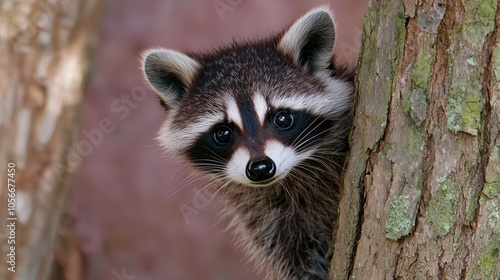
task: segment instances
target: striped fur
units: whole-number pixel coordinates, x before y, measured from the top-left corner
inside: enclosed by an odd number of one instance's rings
[[[214,192],[223,197],[227,205],[224,214],[231,221],[230,226],[238,237],[237,242],[267,279],[327,279],[327,269],[330,258],[327,254],[337,216],[336,210],[341,189],[340,176],[345,155],[348,149],[347,140],[351,122],[352,90],[352,73],[335,66],[332,52],[335,36],[334,22],[330,11],[325,6],[309,12],[283,32],[274,37],[231,45],[203,54],[183,54],[169,49],[157,49],[146,52],[142,59],[145,76],[159,95],[167,113],[167,118],[160,130],[157,138],[160,145],[165,151],[179,155],[198,169],[202,176],[208,177]]]

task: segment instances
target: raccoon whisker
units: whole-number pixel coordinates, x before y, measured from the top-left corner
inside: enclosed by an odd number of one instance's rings
[[[325,170],[311,164],[303,163],[296,167],[299,168],[303,168],[305,170],[309,171],[309,173],[314,173],[312,172],[311,171],[311,170],[315,170],[319,172],[325,172]]]
[[[307,142],[312,140],[317,137],[323,133],[327,133],[329,129],[327,130],[323,131],[325,132],[318,133],[312,137],[303,142],[299,142],[294,145],[292,143],[292,147],[295,149],[290,150],[289,151],[284,157],[284,161],[285,161],[292,155],[293,151],[294,150],[300,150],[300,146],[301,147],[307,143]],[[311,132],[311,131],[304,135],[303,138],[308,136]],[[307,178],[306,174],[303,176]],[[315,127],[313,130],[316,129]],[[320,125],[319,123],[318,125]]]
[[[280,184],[282,187],[288,194],[293,203],[297,209],[299,208],[298,205],[292,196],[287,187],[285,182],[283,181],[281,181]]]
[[[230,183],[230,182],[225,179],[223,179],[219,180],[220,184],[217,185],[219,185],[215,192],[214,191],[210,198],[209,203],[213,203],[211,202],[216,198],[219,191],[225,188],[227,188]],[[215,225],[219,222],[217,222],[217,218],[220,213],[220,207],[222,203],[222,201],[220,201],[219,205],[217,208],[214,225]]]
[[[202,163],[201,162],[199,163],[193,164],[194,167],[202,168],[205,167],[210,167],[211,171],[212,170],[216,169],[214,170],[220,171],[224,170],[224,168],[221,164],[217,163],[208,163],[210,162]]]
[[[219,171],[221,172],[225,170],[225,169],[221,164],[207,163],[195,163],[197,164],[193,164],[193,166],[201,168],[205,168],[207,167],[211,169],[213,171]]]
[[[338,148],[336,152],[334,148],[331,148],[329,151],[329,148],[316,148],[315,151],[316,156],[323,156],[327,158],[329,158],[333,161],[334,161],[334,157],[343,157],[344,155],[341,148]]]
[[[185,177],[187,178],[180,183],[184,183],[183,182],[188,185],[193,183],[197,181],[200,181],[204,179],[208,176],[200,172],[197,172],[197,170],[193,170]],[[197,166],[192,166],[195,167]]]
[[[306,177],[307,178],[306,172],[305,174],[300,168],[301,165],[300,164],[296,166],[290,171],[290,175],[291,174],[298,176],[302,181],[302,177]]]
[[[219,154],[215,153],[211,148],[204,144],[203,144],[204,147],[214,155],[217,157],[215,158],[221,159],[219,160],[224,161],[224,157],[223,159]]]
[[[292,179],[295,184],[294,188],[299,188],[299,190],[295,190],[301,193],[303,192],[300,190],[305,190],[305,186],[301,183],[305,181],[304,180],[303,176],[305,176],[305,175],[302,171],[298,170],[295,170],[289,173],[290,179]],[[308,195],[309,195],[306,191],[305,193]],[[296,174],[296,173],[300,173],[301,174]],[[298,183],[300,184],[297,184]]]
[[[219,204],[217,208],[214,222],[214,226],[218,225],[221,222],[226,218],[223,214],[224,209],[221,206],[225,203],[221,200],[219,200]]]
[[[202,159],[204,160],[200,162],[212,162],[217,163],[224,164],[224,160],[221,158],[204,158],[206,159]]]
[[[310,142],[317,140],[317,138],[323,136],[321,135],[329,132],[325,131],[323,132],[322,132],[312,136],[312,137],[305,139],[305,141],[299,143],[295,146],[293,148],[298,151],[302,151],[308,149],[306,148],[303,149],[304,146]]]
[[[300,181],[304,181],[303,178],[309,178],[308,174],[301,170],[302,169],[301,165],[299,165],[295,167],[296,168],[292,170],[297,173],[298,173],[299,176],[300,174]]]
[[[328,129],[318,133],[313,136],[302,142],[297,143],[293,148],[297,150],[299,150],[305,145],[309,142],[314,140],[318,137],[319,137],[324,134],[329,132],[332,128],[330,128]],[[315,148],[315,152],[319,150],[321,148]],[[327,158],[331,155],[327,154],[326,157]],[[307,134],[306,136],[303,137],[307,137]],[[329,150],[327,149],[326,149],[327,151]]]
[[[321,147],[315,148],[315,150],[323,155],[342,156],[344,155],[344,152],[340,151],[344,148],[340,147],[332,147],[332,144],[336,144],[334,143],[330,144],[328,143],[324,146],[329,146],[327,147]]]
[[[155,144],[156,148],[155,151],[158,152],[161,157],[163,157],[166,155],[164,154],[168,154],[172,155],[172,151],[168,151],[164,148],[160,146],[162,145],[157,145],[161,142],[157,141],[156,142],[156,146]]]
[[[324,181],[321,181],[321,177],[318,176],[318,172],[310,169],[312,169],[313,168],[306,166],[300,166],[299,168],[298,166],[296,171],[302,175],[302,178],[301,178],[304,183],[305,187],[306,186],[313,184],[318,185]],[[304,172],[306,169],[307,173]],[[306,176],[308,177],[303,177]]]
[[[315,172],[310,172],[306,174],[305,172],[301,171],[302,168],[307,171],[311,171],[305,167],[307,167],[312,168],[316,170],[322,171],[322,170],[315,166],[306,164],[301,164],[297,166],[297,171],[301,170],[300,171],[304,176],[306,178],[310,177],[312,175],[316,178],[320,180],[324,185],[327,185],[323,180],[320,175]]]
[[[303,141],[305,137],[306,137],[311,133],[320,125],[324,122],[324,120],[318,124],[317,127],[316,127],[304,136],[301,140],[296,143],[293,147],[298,150],[304,145],[309,142],[322,135],[328,133],[333,129],[331,128],[329,128],[322,131],[308,138],[304,141]]]
[[[301,167],[308,170],[315,170],[319,172],[310,172],[309,174],[315,177],[320,181],[326,185],[326,183],[324,182],[322,177],[321,174],[322,173],[325,171],[321,169],[312,165],[308,164],[305,164],[301,166]]]
[[[309,124],[308,125],[297,137],[292,143],[291,146],[293,146],[298,142],[305,137],[307,137],[307,135],[304,136],[303,134],[318,120],[320,116],[318,116]],[[314,130],[313,128],[309,133]]]
[[[220,158],[207,158],[202,161],[208,162],[219,163],[217,164],[225,165],[225,160],[219,157]]]
[[[201,162],[195,162],[191,165],[198,167],[209,167],[219,169],[225,170],[225,163],[220,161],[221,160],[213,159],[205,159]]]
[[[210,185],[219,181],[217,180],[212,178],[213,176],[198,172],[194,171],[187,175],[179,184],[182,184],[180,188],[178,189],[172,194],[167,198],[165,200],[171,197],[180,191],[187,186],[197,181],[202,181],[204,180],[210,182],[209,185]]]
[[[319,126],[317,126],[313,129],[309,131],[306,135],[303,135],[305,131],[306,132],[319,118],[319,116],[317,116],[304,130],[300,133],[292,143],[291,146],[294,147],[296,143],[301,142],[303,138],[307,137],[307,135],[316,129]],[[322,123],[321,121],[320,124]]]
[[[342,166],[334,160],[335,155],[336,156],[341,156],[341,154],[329,153],[323,153],[316,151],[318,153],[313,154],[309,159],[313,160],[322,164],[328,167],[330,171],[334,172],[333,166],[339,170],[341,170],[343,166]]]
[[[197,177],[192,174],[191,174],[187,176],[179,183],[180,187],[178,188],[172,193],[165,198],[161,199],[155,206],[158,206],[166,201],[178,193],[186,187],[188,186],[200,178],[201,177]]]
[[[190,204],[191,201],[200,193],[204,191],[208,188],[212,187],[218,181],[212,181],[208,183],[207,184],[207,185],[203,187],[199,190],[185,203],[184,204],[180,210],[179,208],[179,211],[176,216],[182,211],[183,211],[186,206],[186,205]]]
[[[316,126],[312,129],[303,137],[298,142],[294,147],[297,149],[301,148],[304,144],[320,136],[328,133],[332,131],[334,127],[330,127],[319,132],[318,132],[314,135],[309,136],[312,133],[321,125],[326,121],[325,119],[320,122],[316,124]],[[305,138],[308,137],[307,139]]]
[[[305,202],[300,207],[302,208],[296,208],[297,210],[302,211],[307,208],[307,210],[311,206],[310,202],[313,202],[314,205],[315,198],[311,195],[314,195],[305,187],[314,185],[314,182],[312,185],[310,180],[306,182],[303,177],[294,176],[296,179],[291,183],[298,183],[302,185],[303,186],[297,187],[299,186],[294,186],[295,188],[294,193],[296,193],[300,194],[300,199]],[[304,191],[308,191],[307,193]]]
[[[220,199],[218,199],[219,203],[217,207],[215,216],[214,221],[214,226],[218,225],[221,221],[223,221],[225,217],[222,215],[223,209],[222,205],[225,203]]]
[[[223,178],[222,177],[219,181],[223,184],[219,187],[218,187],[216,191],[212,194],[211,199],[211,200],[214,199],[218,192],[222,189],[227,187],[230,183],[231,182],[227,180],[229,179]]]
[[[170,186],[170,183],[171,185],[173,179],[177,174],[178,172],[179,174],[179,170],[181,167],[182,166],[178,165],[175,170],[173,174],[171,175],[169,180],[166,185],[166,186]],[[164,192],[167,193],[168,193],[169,190],[168,189]],[[183,181],[185,180],[184,178]],[[181,182],[182,184],[182,181]]]
[[[292,179],[300,180],[301,178],[294,173],[294,170],[290,171],[287,177],[289,176],[293,178]],[[284,180],[286,180],[285,178]]]
[[[226,188],[230,187],[231,183],[229,180],[225,179],[223,180],[226,181],[222,183],[222,184],[213,194],[210,201],[212,201],[216,196],[218,192],[224,188]],[[214,226],[221,222],[223,219],[222,214],[220,211],[220,207],[223,202],[222,201],[219,203],[219,207],[217,209],[216,213]],[[222,216],[219,216],[220,215]]]
[[[331,165],[333,165],[339,168],[338,164],[331,160],[328,160],[328,164],[323,158],[313,155],[308,158],[309,160],[317,162],[321,164],[326,170],[323,170],[332,173],[332,174],[337,172],[335,170]]]
[[[325,144],[324,148],[328,147],[330,149],[336,149],[340,150],[344,149],[344,143],[339,141],[338,139],[332,138],[332,135],[329,135],[324,138],[324,144]],[[330,127],[332,128],[328,128],[328,131],[331,131],[335,129],[334,127]],[[333,137],[335,137],[334,134]],[[332,152],[331,150],[330,152]]]

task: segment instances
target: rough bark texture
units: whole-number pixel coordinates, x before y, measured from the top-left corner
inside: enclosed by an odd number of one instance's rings
[[[76,159],[69,157],[75,149],[69,149],[75,142],[81,103],[90,57],[90,50],[96,39],[96,27],[104,2],[83,0],[15,1],[2,0],[0,4],[0,114],[0,179],[1,183],[0,196],[0,242],[1,246],[0,279],[47,279],[54,256],[54,243],[65,207],[67,188],[66,175],[80,163]],[[14,212],[8,211],[7,197],[10,193],[7,188],[8,177],[12,179],[10,188],[15,189],[16,206]],[[6,257],[15,245],[15,273],[7,269],[13,266],[6,262]],[[8,237],[13,235],[5,226],[11,222],[15,222],[15,244],[7,244]],[[15,172],[6,170],[15,164]]]
[[[345,172],[345,189],[340,208],[340,218],[331,267],[331,279],[500,279],[500,39],[500,10],[497,0],[449,0],[423,1],[373,0],[366,15],[357,78],[357,107],[351,139],[351,152]]]

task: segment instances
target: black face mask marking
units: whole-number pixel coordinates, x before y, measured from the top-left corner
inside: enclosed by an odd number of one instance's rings
[[[304,111],[285,110],[279,109],[276,110],[272,109],[268,115],[268,122],[267,126],[275,138],[277,139],[285,145],[294,148],[298,153],[316,145],[327,135],[328,131],[332,124],[332,121],[319,117],[317,117]]]
[[[233,123],[222,123],[213,126],[210,130],[199,137],[187,152],[188,157],[195,163],[195,165],[204,170],[213,173],[218,174],[222,173],[234,150],[235,142],[240,136],[239,130],[237,128]]]
[[[263,128],[259,123],[258,118],[251,101],[247,99],[247,102],[240,102],[238,105],[243,124],[243,133],[234,123],[224,122],[214,125],[205,133],[199,137],[187,152],[188,157],[199,167],[206,171],[217,174],[223,173],[227,164],[238,147],[245,147],[251,154],[250,159],[265,156],[263,149],[267,141],[273,139],[278,141],[287,146],[291,147],[298,153],[302,152],[310,148],[318,145],[328,133],[333,121],[318,117],[304,111],[300,111],[285,109],[269,109]],[[248,163],[241,163],[241,166],[246,166]],[[271,159],[274,161],[279,162],[279,159]]]

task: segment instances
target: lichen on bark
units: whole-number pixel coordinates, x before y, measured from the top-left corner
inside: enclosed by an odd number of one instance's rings
[[[342,198],[340,208],[340,223],[334,255],[341,259],[332,261],[332,279],[500,279],[500,212],[500,45],[500,13],[497,0],[444,0],[415,2],[406,0],[401,4],[395,1],[372,1],[367,14],[357,78],[357,98],[353,132],[351,136],[351,151],[347,161],[345,186],[349,195]],[[356,228],[343,227],[349,220]],[[348,240],[350,246],[341,243]],[[340,235],[349,234],[349,239]],[[362,195],[356,196],[358,189]]]
[[[413,220],[410,216],[410,201],[408,195],[399,195],[401,196],[394,197],[391,201],[391,208],[390,212],[389,217],[385,225],[386,233],[386,238],[394,240],[398,240],[400,238],[409,234],[413,226]]]

